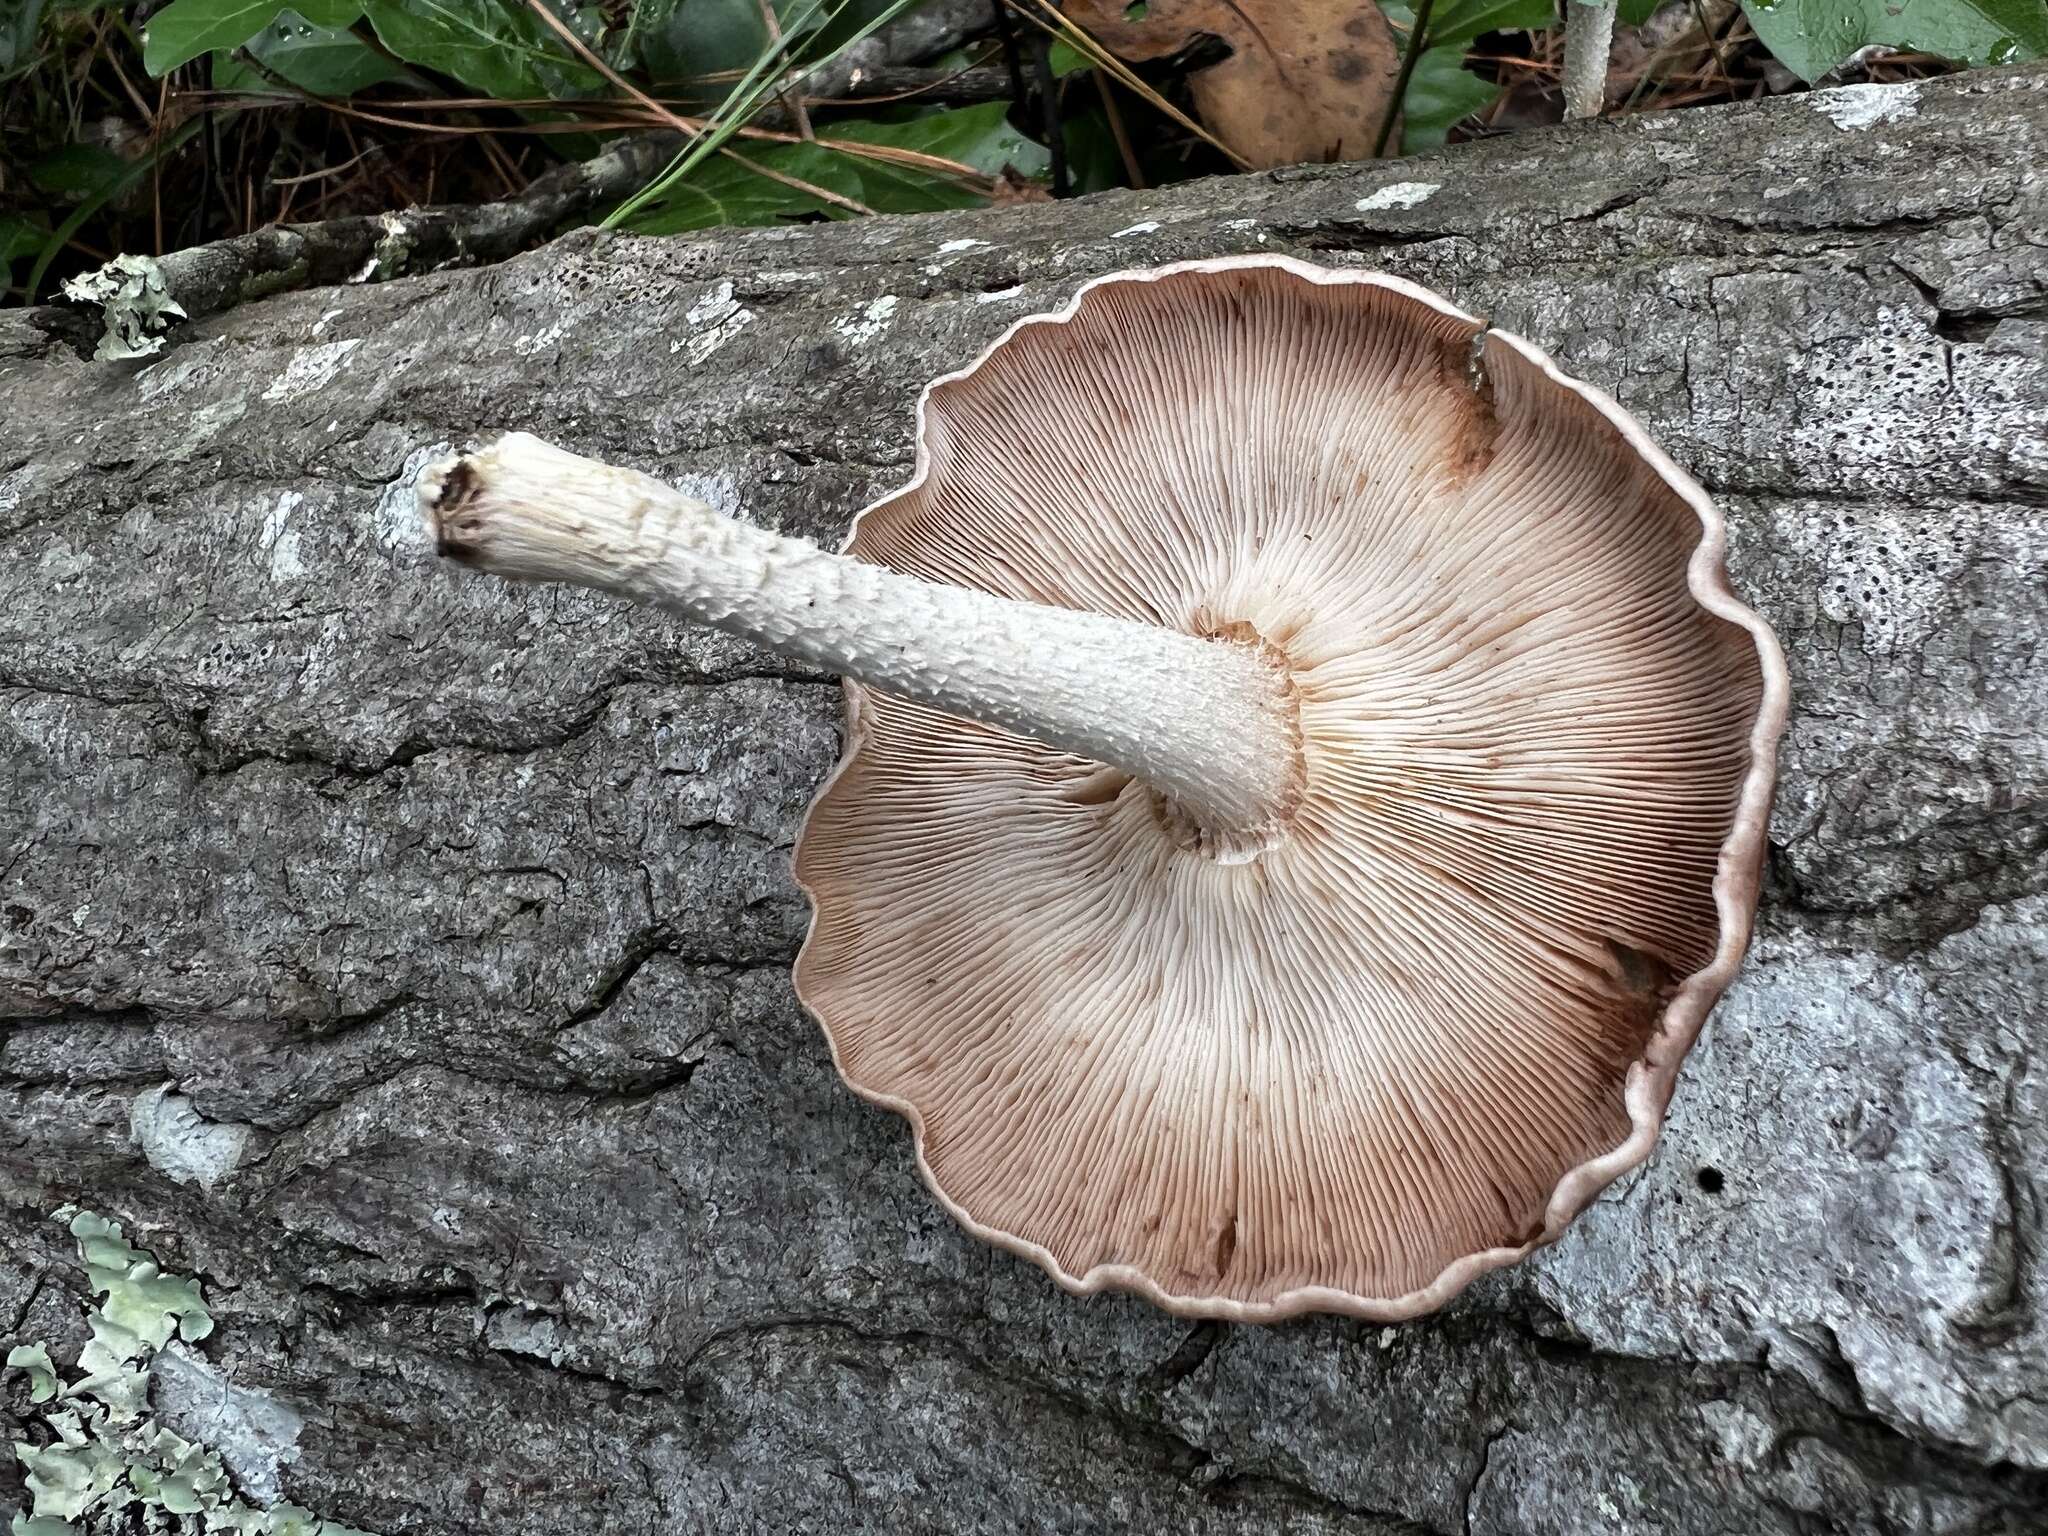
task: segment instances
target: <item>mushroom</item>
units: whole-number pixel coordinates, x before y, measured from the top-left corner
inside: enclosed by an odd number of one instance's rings
[[[1612,399],[1561,374],[1540,351],[1401,279],[1259,254],[1101,277],[1058,313],[1021,320],[974,364],[925,390],[911,484],[860,514],[840,556],[727,519],[645,475],[589,462],[521,435],[429,472],[421,496],[441,552],[506,577],[574,581],[665,606],[848,677],[847,750],[807,816],[795,870],[815,909],[794,979],[853,1089],[910,1119],[921,1168],[938,1199],[974,1234],[1036,1261],[1072,1292],[1125,1287],[1178,1314],[1261,1322],[1318,1309],[1393,1321],[1437,1308],[1474,1278],[1555,1239],[1608,1182],[1648,1158],[1684,1056],[1740,962],[1752,924],[1787,678],[1773,634],[1726,582],[1722,516]]]

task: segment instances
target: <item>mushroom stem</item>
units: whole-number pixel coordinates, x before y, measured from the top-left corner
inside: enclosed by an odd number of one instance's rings
[[[1263,648],[1094,613],[1016,601],[967,588],[932,583],[738,522],[644,474],[591,461],[516,432],[473,454],[431,467],[420,480],[420,503],[440,554],[508,579],[568,581],[663,607],[896,696],[1018,733],[1146,781],[1202,830],[1232,838],[1270,832],[1298,793],[1298,729],[1286,674]]]

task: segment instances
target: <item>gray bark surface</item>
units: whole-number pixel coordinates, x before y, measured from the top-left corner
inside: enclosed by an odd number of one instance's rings
[[[50,1208],[80,1199],[205,1286],[221,1326],[177,1371],[188,1420],[209,1371],[298,1415],[276,1475],[299,1503],[377,1531],[1568,1533],[2017,1532],[2048,1530],[2048,1006],[2048,674],[2041,659],[2048,557],[2048,72],[2032,69],[1526,134],[1398,162],[1299,169],[1067,204],[653,241],[575,237],[497,267],[274,297],[198,324],[151,366],[84,363],[49,313],[0,317],[0,1333],[75,1345],[81,1280]],[[1731,512],[1735,580],[1779,629],[1795,673],[1767,908],[1750,964],[1688,1065],[1663,1147],[1549,1251],[1418,1325],[1190,1326],[1120,1296],[1081,1302],[954,1228],[918,1183],[905,1126],[845,1091],[786,980],[806,914],[787,872],[798,816],[837,752],[838,689],[722,639],[581,591],[509,588],[439,568],[416,528],[410,482],[425,459],[499,429],[526,428],[824,540],[908,474],[917,388],[1103,270],[1255,248],[1398,271],[1521,333],[1620,397]]]

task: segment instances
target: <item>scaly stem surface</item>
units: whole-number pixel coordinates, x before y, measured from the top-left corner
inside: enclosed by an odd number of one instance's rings
[[[894,695],[1009,730],[1148,782],[1201,829],[1231,836],[1270,832],[1299,794],[1298,731],[1282,666],[1253,643],[1199,637],[1131,620],[1011,600],[967,588],[932,583],[738,522],[644,474],[580,458],[524,434],[511,434],[478,453],[434,467],[421,479],[420,501],[441,553],[506,578],[573,582],[661,606]]]

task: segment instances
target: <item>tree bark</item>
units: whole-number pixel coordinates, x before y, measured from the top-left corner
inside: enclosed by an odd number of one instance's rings
[[[79,1199],[205,1285],[219,1323],[202,1363],[299,1416],[279,1468],[286,1492],[325,1515],[384,1533],[587,1530],[1569,1532],[2039,1531],[2048,1500],[2048,1283],[2041,1264],[2048,1141],[2048,701],[2042,592],[2048,569],[2048,72],[2035,68],[1524,134],[1397,162],[1302,168],[1067,204],[655,240],[577,236],[496,267],[268,298],[194,325],[150,366],[86,363],[54,311],[0,317],[0,1332],[75,1347],[81,1278],[49,1209]],[[797,818],[836,755],[837,687],[724,639],[584,591],[504,588],[438,569],[411,504],[418,468],[454,447],[515,427],[651,472],[772,525],[835,542],[855,509],[908,477],[916,390],[1100,271],[1249,248],[1392,269],[1532,339],[1624,401],[1730,511],[1735,581],[1785,639],[1795,676],[1766,911],[1751,962],[1687,1067],[1662,1149],[1550,1250],[1418,1325],[1188,1326],[1123,1297],[1081,1302],[959,1232],[917,1184],[906,1127],[843,1089],[786,979],[806,915],[787,873]],[[166,1083],[184,1110],[250,1131],[227,1171],[130,1122],[163,1112]]]

